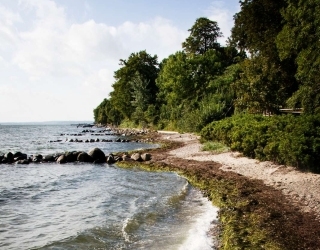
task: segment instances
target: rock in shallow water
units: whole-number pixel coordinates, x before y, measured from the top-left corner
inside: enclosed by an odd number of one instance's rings
[[[94,162],[99,163],[107,162],[106,161],[106,157],[104,153],[101,149],[97,148],[95,148],[91,149],[88,153],[88,155],[89,155],[93,158]]]

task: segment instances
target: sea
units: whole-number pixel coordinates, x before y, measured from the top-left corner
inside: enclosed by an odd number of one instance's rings
[[[0,250],[41,249],[41,250],[116,249],[203,250],[214,249],[215,240],[209,232],[217,226],[217,209],[202,194],[199,190],[191,186],[186,179],[172,172],[146,172],[137,167],[130,169],[123,169],[114,164],[69,163],[65,164],[49,163],[32,163],[28,165],[0,164]],[[110,134],[110,132],[100,133],[103,128],[85,128],[66,123],[49,124],[42,123],[38,124],[12,124],[0,125],[0,154],[20,152],[25,153],[29,156],[40,154],[44,155],[69,151],[88,151],[92,148],[100,148],[105,154],[158,147],[156,144],[133,142],[114,142],[119,136]],[[101,141],[92,143],[70,142],[70,139],[97,139]],[[95,132],[84,133],[80,138],[74,135],[80,134],[87,129]],[[112,142],[101,142],[102,139],[112,140]]]

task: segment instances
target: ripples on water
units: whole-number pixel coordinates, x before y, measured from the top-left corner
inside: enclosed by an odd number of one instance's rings
[[[98,165],[74,163],[65,165],[53,164],[31,164],[26,166],[8,165],[0,165],[0,249],[138,249],[212,249],[212,242],[206,233],[210,227],[210,222],[215,219],[217,211],[207,200],[203,198],[200,192],[190,186],[186,180],[173,173],[151,173],[136,169],[128,170],[119,168],[115,165]],[[153,146],[149,144],[121,143],[100,143],[96,144],[78,143],[61,143],[51,144],[47,142],[59,137],[60,133],[75,133],[81,130],[71,126],[1,126],[0,131],[0,151],[5,152],[21,151],[29,154],[44,153],[52,153],[70,150],[87,150],[92,147],[100,147],[106,154],[111,152],[124,151]]]

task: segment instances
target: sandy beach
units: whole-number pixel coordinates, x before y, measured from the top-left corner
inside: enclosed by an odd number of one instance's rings
[[[281,165],[277,165],[271,162],[261,162],[257,160],[244,157],[238,152],[229,152],[218,154],[206,151],[202,151],[202,146],[199,140],[199,137],[193,134],[181,134],[176,132],[162,131],[157,132],[159,140],[178,143],[174,148],[155,151],[153,154],[153,162],[159,162],[171,166],[178,171],[181,169],[191,171],[198,176],[206,176],[203,178],[223,178],[234,181],[241,192],[243,188],[246,197],[247,195],[254,205],[250,209],[261,209],[255,203],[268,208],[263,216],[267,216],[270,224],[268,229],[274,231],[274,234],[284,247],[290,243],[290,248],[279,248],[282,249],[320,249],[320,175],[311,173],[297,171],[293,167]],[[252,194],[247,193],[253,190]]]
[[[169,152],[170,157],[173,157],[198,161],[210,161],[222,164],[221,165],[220,169],[224,171],[231,171],[253,179],[257,179],[262,180],[265,184],[281,191],[285,195],[303,211],[307,212],[312,211],[318,215],[318,220],[320,217],[320,175],[311,173],[305,173],[295,170],[293,167],[281,165],[277,165],[267,161],[263,162],[253,159],[242,157],[240,153],[234,152],[229,152],[218,154],[214,154],[207,151],[202,151],[202,146],[197,136],[190,134],[182,134],[164,131],[160,131],[161,139],[175,141],[185,143],[182,147],[176,149]]]

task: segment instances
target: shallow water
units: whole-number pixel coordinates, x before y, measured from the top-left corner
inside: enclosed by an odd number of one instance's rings
[[[210,228],[216,224],[209,224],[216,219],[217,211],[202,195],[198,190],[189,185],[185,179],[173,173],[161,173],[147,172],[137,169],[122,169],[114,165],[73,163],[64,165],[54,164],[32,164],[25,166],[1,164],[0,172],[0,249],[184,249],[212,249],[212,238],[206,234]],[[136,143],[69,143],[65,142],[57,143],[49,143],[48,141],[60,138],[60,133],[70,133],[82,130],[73,126],[42,126],[31,126],[0,126],[0,148],[3,153],[19,151],[30,154],[40,153],[45,154],[64,151],[79,150],[87,151],[92,147],[99,147],[106,153],[131,150],[137,148],[154,147],[150,144]]]

